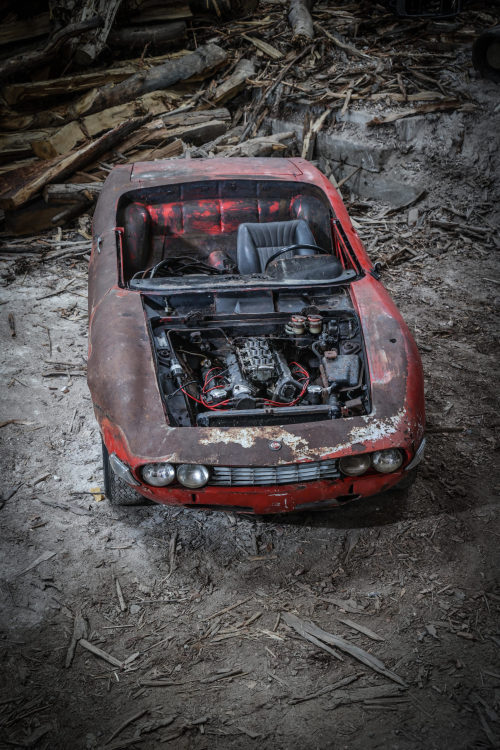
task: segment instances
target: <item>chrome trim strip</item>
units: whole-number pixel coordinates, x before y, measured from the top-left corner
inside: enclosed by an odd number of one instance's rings
[[[141,484],[133,476],[129,467],[122,461],[116,456],[117,455],[113,453],[109,455],[109,462],[112,469],[117,476],[130,485],[137,486]]]
[[[423,459],[426,445],[426,438],[424,437],[411,462],[405,467],[405,471],[408,471],[418,466]]]

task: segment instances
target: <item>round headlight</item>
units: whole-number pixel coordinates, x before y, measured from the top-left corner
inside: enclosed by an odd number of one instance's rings
[[[170,464],[157,463],[155,464],[148,464],[142,467],[142,477],[145,482],[151,486],[160,487],[166,486],[172,483],[175,478],[175,468]]]
[[[339,462],[340,471],[349,476],[359,476],[365,473],[370,467],[371,462],[369,454],[362,454],[358,455],[354,455],[341,458]]]
[[[178,467],[177,470],[177,478],[180,483],[186,487],[193,489],[203,487],[208,482],[209,476],[209,471],[204,465],[186,464]]]
[[[403,457],[401,451],[397,449],[388,449],[372,453],[372,466],[377,472],[388,474],[397,471],[401,466],[403,462]]]

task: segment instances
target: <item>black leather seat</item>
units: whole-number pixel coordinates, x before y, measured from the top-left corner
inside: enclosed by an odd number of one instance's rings
[[[270,257],[281,249],[293,244],[316,244],[314,237],[306,221],[302,219],[297,220],[261,223],[241,223],[238,229],[237,240],[237,264],[240,274],[262,273]],[[294,255],[316,255],[314,250],[305,248],[302,250],[292,251],[285,253],[280,257],[290,257]]]

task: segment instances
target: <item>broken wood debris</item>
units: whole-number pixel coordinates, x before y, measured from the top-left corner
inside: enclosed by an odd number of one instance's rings
[[[310,9],[312,4],[311,0],[290,0],[288,19],[293,31],[293,36],[292,41],[301,43],[311,41],[314,36],[313,21],[310,13]]]
[[[286,623],[303,637],[331,653],[331,649],[326,644],[332,645],[338,648],[377,672],[405,687],[407,686],[403,679],[393,672],[385,667],[381,661],[361,648],[338,636],[323,630],[310,621],[305,621],[293,614],[288,612],[283,612],[282,617]]]
[[[294,705],[316,699],[317,698],[326,695],[359,679],[363,675],[361,673],[346,677],[336,682],[329,685],[326,685],[314,692],[295,698],[289,699],[289,704]]]
[[[118,668],[122,669],[125,663],[121,661],[89,642],[84,638],[79,638],[78,644],[99,658]]]
[[[107,745],[114,739],[127,727],[136,721],[149,712],[147,708],[138,711],[124,720],[110,736],[105,742],[104,744]]]
[[[110,167],[117,162],[183,157],[279,156],[296,153],[297,143],[293,136],[270,135],[266,119],[276,112],[283,93],[321,107],[305,130],[301,150],[304,157],[312,159],[316,134],[328,119],[326,113],[339,103],[338,117],[344,118],[357,102],[386,100],[421,105],[370,118],[371,125],[393,122],[404,117],[456,108],[469,110],[472,105],[458,96],[452,100],[448,90],[413,51],[407,59],[395,49],[396,67],[391,77],[385,63],[387,51],[371,31],[353,34],[357,21],[354,12],[316,5],[310,0],[289,0],[274,6],[265,18],[230,20],[236,7],[227,0],[203,4],[203,12],[216,16],[228,24],[213,43],[213,34],[202,34],[202,44],[187,42],[188,49],[181,49],[189,18],[196,31],[196,16],[202,4],[175,3],[166,7],[150,0],[127,2],[95,0],[92,5],[97,17],[88,19],[80,8],[72,16],[63,2],[54,2],[52,32],[47,43],[32,51],[0,62],[0,71],[7,77],[15,70],[19,78],[42,60],[52,61],[44,80],[8,80],[2,91],[9,106],[50,103],[56,95],[64,99],[57,105],[37,111],[35,106],[0,117],[0,128],[11,131],[0,138],[0,207],[5,208],[7,230],[21,236],[31,224],[37,231],[70,222],[79,214],[91,212],[98,188],[90,189],[90,181],[102,182]],[[98,59],[105,42],[109,49],[147,45],[140,58],[113,62],[105,68],[80,70],[70,74],[63,68],[61,78],[54,77],[55,56],[62,47],[85,64]],[[4,30],[7,35],[31,34],[47,25],[47,17]],[[49,186],[62,183],[87,168],[86,187],[58,190]],[[182,101],[182,113],[174,133],[174,126],[155,122]],[[221,121],[213,107],[239,98],[236,113]],[[347,183],[352,192],[363,182],[355,176],[362,168],[354,163],[355,171],[339,180],[341,186]],[[150,56],[150,46],[177,45],[169,54]],[[325,52],[349,61],[338,74]],[[128,135],[119,129],[142,116],[147,119]],[[34,201],[43,189],[46,206]],[[279,22],[284,32],[276,37],[274,30]],[[298,43],[304,47],[296,53],[290,44]],[[365,72],[358,71],[360,62],[368,66]],[[308,86],[299,83],[307,72]],[[358,49],[356,39],[362,40],[364,50]],[[106,147],[99,138],[109,138]]]
[[[365,626],[348,619],[337,616],[337,621],[341,622],[350,628],[359,632],[376,641],[384,641],[384,638]]]
[[[65,177],[96,159],[145,122],[148,117],[142,117],[123,122],[93,142],[64,156],[26,168],[19,169],[0,177],[0,207],[7,209],[17,208],[24,204],[48,183]]]
[[[242,58],[236,66],[232,74],[215,89],[211,98],[214,103],[221,104],[229,100],[238,94],[243,88],[247,80],[255,74],[255,63],[251,60]]]
[[[36,559],[20,572],[18,573],[16,577],[22,576],[29,571],[33,569],[42,563],[47,561],[51,559],[56,556],[57,552],[45,551],[39,555]]]
[[[214,44],[207,44],[188,54],[178,59],[171,59],[144,72],[137,73],[117,84],[109,84],[97,90],[86,96],[80,107],[80,114],[91,114],[116,105],[131,101],[151,92],[166,89],[176,83],[200,74],[207,75],[217,69],[226,61],[227,55],[221,48]]]
[[[72,663],[77,645],[80,640],[87,638],[87,624],[81,612],[78,611],[75,615],[73,626],[73,631],[66,655],[65,660],[65,668],[69,668]]]
[[[112,31],[108,38],[110,46],[123,47],[128,49],[143,48],[147,44],[153,45],[177,42],[186,36],[186,25],[185,21],[178,21],[178,22],[145,26],[119,28]]]
[[[460,101],[456,99],[445,99],[434,103],[424,104],[417,107],[408,108],[379,117],[377,116],[368,121],[367,126],[373,126],[386,124],[394,122],[403,118],[410,117],[418,115],[450,110],[454,110],[459,108],[463,109],[465,105]]]
[[[121,612],[125,612],[127,610],[127,606],[124,598],[121,586],[119,580],[115,576],[115,586]]]
[[[99,27],[103,23],[99,15],[82,21],[70,24],[56,32],[49,40],[44,48],[31,52],[24,52],[19,54],[0,63],[0,80],[11,76],[21,71],[25,73],[33,68],[40,67],[44,64],[53,59],[65,42],[69,39]]]

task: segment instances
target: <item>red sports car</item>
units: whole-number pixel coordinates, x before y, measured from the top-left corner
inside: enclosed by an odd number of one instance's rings
[[[302,159],[217,159],[167,160],[114,167],[107,180],[96,208],[89,285],[89,344],[88,381],[103,440],[105,491],[112,503],[131,505],[146,498],[161,503],[263,513],[323,509],[409,483],[423,454],[425,423],[422,368],[415,342],[372,265],[334,187],[314,166]]]

